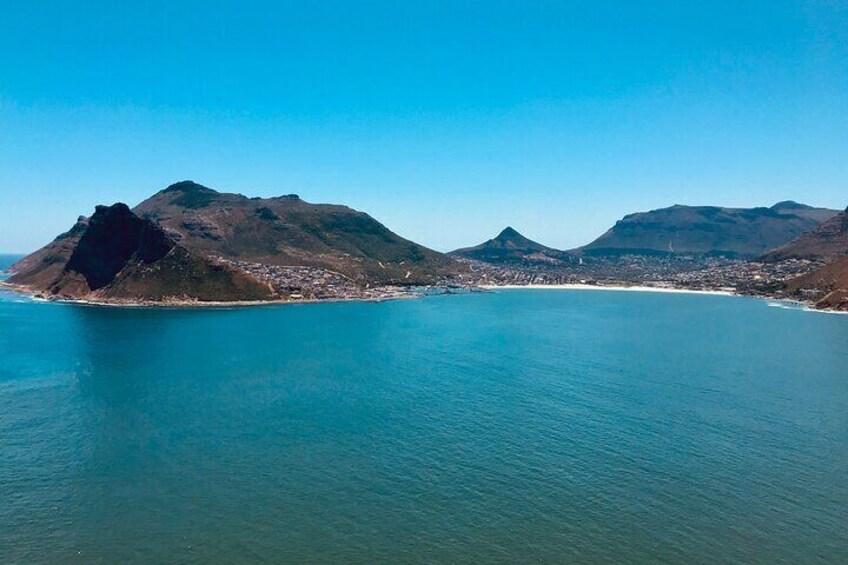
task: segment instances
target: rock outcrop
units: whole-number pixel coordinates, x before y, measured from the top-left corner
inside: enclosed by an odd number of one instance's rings
[[[123,203],[110,206],[98,206],[89,220],[81,219],[71,230],[43,248],[12,266],[13,275],[8,282],[37,292],[68,299],[138,302],[180,300],[215,301],[271,300],[275,295],[268,286],[243,273],[191,252],[177,243],[176,239],[151,220],[138,217]]]

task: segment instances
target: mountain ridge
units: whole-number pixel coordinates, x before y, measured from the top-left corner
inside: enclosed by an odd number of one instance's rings
[[[711,254],[752,258],[785,244],[836,215],[839,211],[812,207],[792,201],[782,201],[770,207],[748,208],[733,208],[713,206],[691,206],[677,204],[669,207],[626,215],[597,239],[573,251],[591,254]]]
[[[803,299],[813,296],[817,307],[840,310],[848,310],[848,208],[843,212],[821,224],[815,229],[800,236],[788,244],[764,256],[763,261],[778,261],[790,259],[799,259],[819,261],[827,261],[825,265],[786,284],[787,291],[793,296]]]
[[[769,261],[777,261],[786,259],[797,258],[831,261],[848,254],[848,207],[846,210],[825,221],[812,230],[801,235],[784,245],[765,254],[762,259]]]
[[[366,290],[387,285],[407,286],[429,284],[468,272],[468,267],[449,257],[398,236],[370,216],[342,205],[308,203],[291,194],[270,198],[252,198],[236,193],[223,193],[191,181],[180,181],[164,188],[131,209],[123,203],[97,207],[91,218],[80,217],[72,229],[12,265],[9,284],[60,298],[126,301],[163,301],[171,299],[210,301],[249,301],[283,299],[290,296],[333,297],[382,297],[392,293]]]
[[[342,205],[309,203],[292,194],[269,198],[250,198],[240,194],[219,192],[192,181],[180,181],[158,192],[132,209],[139,215],[155,220],[188,248],[231,259],[274,265],[298,265],[330,269],[365,283],[378,284],[428,284],[439,276],[463,272],[464,268],[451,258],[399,236],[367,214]]]

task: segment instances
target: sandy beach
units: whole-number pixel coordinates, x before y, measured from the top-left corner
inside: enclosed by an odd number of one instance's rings
[[[583,290],[606,291],[633,292],[674,293],[742,297],[746,295],[728,291],[719,291],[697,290],[640,286],[608,286],[579,284],[545,285],[532,284],[530,285],[486,285],[480,287],[489,290]],[[811,304],[793,300],[782,300],[777,298],[761,297],[752,297],[768,301],[768,306],[792,310],[797,310],[807,312],[843,315],[848,315],[848,312],[839,310],[814,308]]]
[[[480,287],[490,290],[527,290],[531,289],[538,290],[585,290],[608,291],[641,292],[668,293],[702,294],[707,295],[738,296],[738,294],[730,291],[717,291],[683,289],[659,287],[639,286],[624,286],[576,284],[544,285],[533,284],[528,285],[484,285]]]

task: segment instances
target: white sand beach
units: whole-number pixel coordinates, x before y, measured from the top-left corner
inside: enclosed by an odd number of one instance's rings
[[[708,290],[696,290],[661,287],[639,286],[624,286],[577,284],[560,284],[554,285],[531,284],[527,285],[485,285],[480,287],[490,290],[518,290],[585,290],[608,291],[641,292],[668,293],[702,294],[707,295],[738,296],[736,293],[730,291]]]

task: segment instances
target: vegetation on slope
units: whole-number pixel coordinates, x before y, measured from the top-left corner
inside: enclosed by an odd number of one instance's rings
[[[464,272],[464,267],[449,257],[402,238],[366,214],[344,206],[306,203],[294,194],[273,198],[248,198],[239,194],[220,193],[190,181],[183,181],[169,187],[138,205],[134,210],[138,215],[155,220],[168,231],[175,234],[186,248],[230,259],[275,265],[315,266],[339,272],[364,283],[379,284],[416,284],[433,282],[441,276]]]
[[[579,250],[591,254],[691,254],[720,255],[752,258],[787,243],[836,215],[837,211],[811,207],[792,202],[781,202],[769,208],[754,208],[748,209],[677,205],[667,208],[626,216],[600,237]]]

